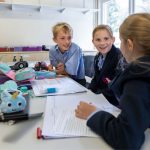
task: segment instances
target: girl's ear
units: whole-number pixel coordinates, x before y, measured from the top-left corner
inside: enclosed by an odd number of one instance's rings
[[[113,44],[115,41],[115,37],[112,38]]]
[[[133,51],[133,41],[130,39],[128,39],[127,42],[127,46],[129,51]]]

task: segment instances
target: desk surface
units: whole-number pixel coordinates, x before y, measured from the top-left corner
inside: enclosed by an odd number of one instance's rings
[[[84,137],[78,138],[73,138],[57,139],[41,140],[43,139],[38,140],[36,137],[36,128],[42,126],[43,118],[44,117],[42,117],[34,119],[30,119],[26,121],[19,122],[15,124],[10,126],[6,123],[0,123],[0,149],[5,150],[19,150],[17,149],[26,150],[34,149],[37,150],[50,150],[48,149],[55,150],[101,150],[99,149],[106,150],[111,150],[112,148],[104,142],[102,138],[101,137],[97,138],[82,138]],[[77,95],[82,97],[83,98],[92,99],[94,102],[98,101],[102,103],[108,103],[102,95],[96,95],[89,91],[86,93],[81,93]],[[38,99],[38,100],[35,99],[31,101],[32,107],[31,105],[33,111],[34,110],[40,109],[44,111],[44,107],[46,101],[42,99]],[[150,130],[146,130],[146,139],[142,149],[147,150],[149,149],[150,145]]]

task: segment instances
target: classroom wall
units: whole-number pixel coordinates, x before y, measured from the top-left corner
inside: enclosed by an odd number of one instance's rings
[[[27,11],[25,10],[23,11],[18,9],[16,10],[0,10],[0,47],[26,46],[49,45],[53,45],[52,35],[51,30],[52,26],[58,22],[65,21],[63,22],[68,22],[73,28],[74,33],[73,37],[73,41],[78,44],[84,49],[82,50],[92,50],[93,46],[91,41],[92,35],[91,36],[94,25],[93,22],[94,13],[93,12],[89,12],[85,14],[84,14],[79,10],[76,8],[81,8],[85,7],[88,8],[92,8],[93,6],[93,0],[86,0],[85,4],[84,1],[80,0],[64,0],[62,1],[61,2],[61,6],[68,8],[75,8],[73,9],[67,9],[62,13],[59,12],[55,10],[50,10],[46,9],[41,12],[33,10],[32,9]],[[21,4],[29,4],[29,1],[31,5],[36,5],[40,1],[32,0],[25,1],[17,0],[19,1],[14,1]],[[58,0],[51,0],[51,6],[58,7],[60,7],[60,1]],[[42,0],[43,4],[44,2],[48,5],[50,5],[50,1]]]

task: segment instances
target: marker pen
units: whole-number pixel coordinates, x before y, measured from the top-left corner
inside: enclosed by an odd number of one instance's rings
[[[37,129],[37,139],[40,139],[42,136],[42,131],[39,126]]]

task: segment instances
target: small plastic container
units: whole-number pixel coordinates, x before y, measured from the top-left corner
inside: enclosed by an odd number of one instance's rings
[[[57,88],[47,88],[47,93],[56,93],[57,92]]]
[[[27,101],[28,98],[29,99],[28,87],[24,86],[23,85],[20,89],[20,90]]]

